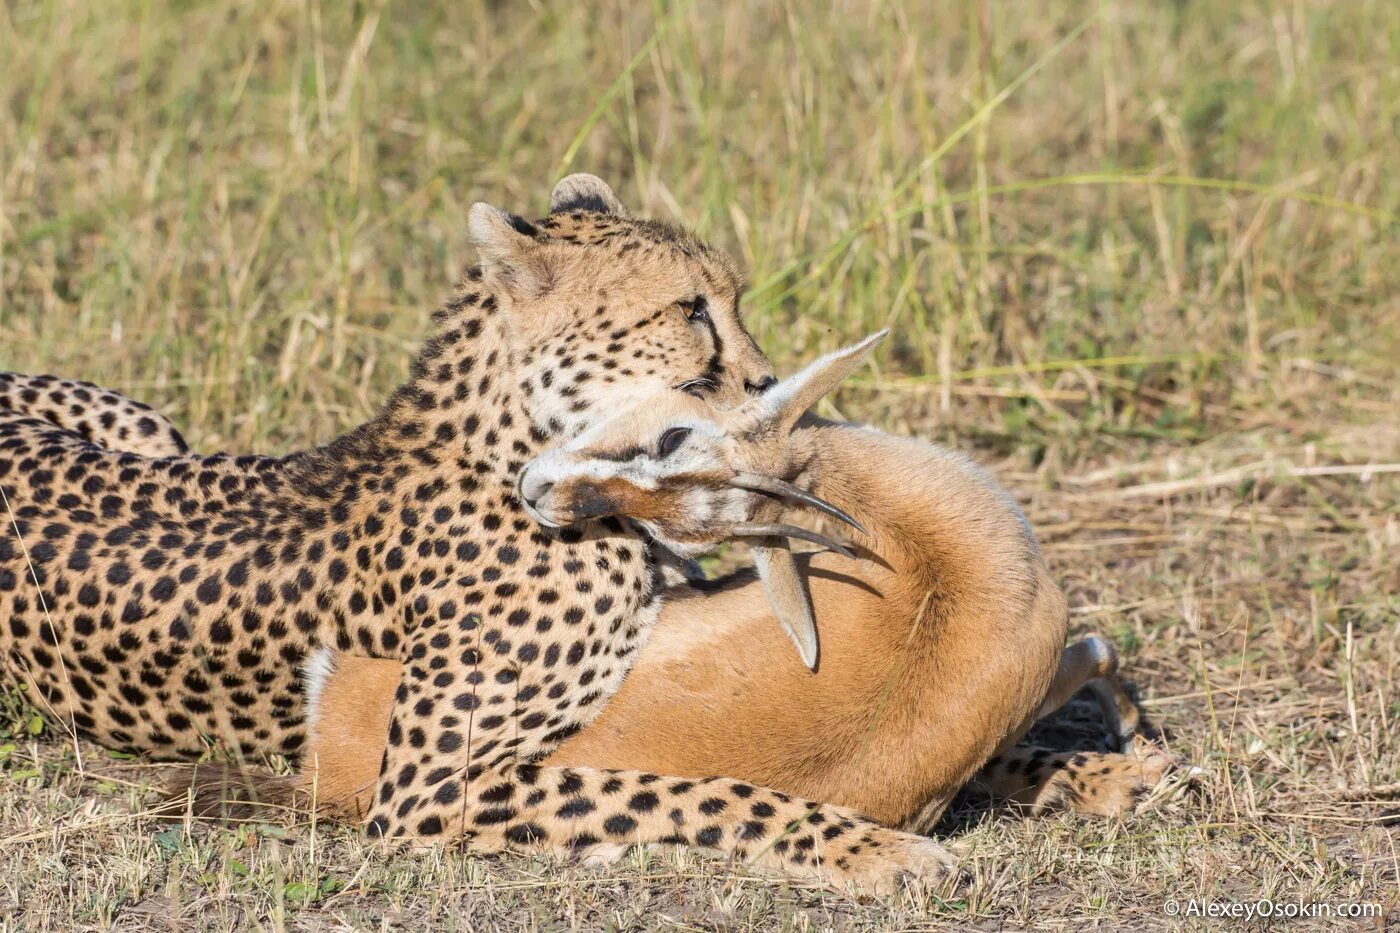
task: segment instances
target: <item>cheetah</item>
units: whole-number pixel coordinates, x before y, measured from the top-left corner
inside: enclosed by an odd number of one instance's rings
[[[619,692],[601,714],[542,761],[549,766],[629,768],[693,778],[720,772],[791,794],[848,806],[888,826],[929,831],[957,790],[969,784],[1037,812],[1057,804],[1082,813],[1107,816],[1124,811],[1175,767],[1171,757],[1147,744],[1129,754],[1054,751],[1013,743],[1087,684],[1095,688],[1114,737],[1132,739],[1138,714],[1117,679],[1118,656],[1109,643],[1094,635],[1062,651],[1067,628],[1065,600],[1049,575],[1025,516],[1008,493],[965,457],[929,443],[809,417],[785,443],[781,431],[754,431],[744,410],[718,415],[685,398],[623,414],[527,464],[520,477],[527,507],[545,524],[564,524],[601,513],[622,512],[643,523],[654,538],[686,553],[703,530],[735,521],[732,485],[752,488],[755,476],[797,475],[803,488],[765,482],[773,502],[847,506],[833,517],[859,526],[856,562],[831,551],[792,557],[790,550],[757,548],[767,580],[748,574],[669,590],[656,629]],[[319,660],[316,673],[315,727],[300,781],[261,786],[264,799],[285,801],[296,786],[315,788],[315,802],[325,815],[359,820],[368,811],[383,734],[400,665],[342,654]],[[794,657],[775,618],[800,648]]]
[[[758,580],[742,572],[722,581],[679,580],[667,592],[657,626],[617,695],[594,723],[564,741],[545,763],[591,762],[681,773],[722,773],[848,806],[891,826],[927,832],[942,812],[919,801],[948,801],[947,791],[923,777],[918,756],[880,756],[868,747],[861,755],[866,767],[837,778],[817,762],[822,745],[808,731],[826,733],[819,703],[807,702],[803,728],[778,734],[755,718],[730,719],[724,746],[686,743],[686,758],[665,757],[666,741],[692,715],[719,721],[710,695],[731,690],[748,704],[757,685],[780,684],[793,665],[780,651],[752,651],[746,656],[774,669],[741,676],[733,665],[711,670],[732,646],[696,642],[694,632],[719,633],[711,618],[725,615],[752,630],[732,640],[748,645],[775,637],[769,620],[754,612]],[[1130,747],[1134,753],[1064,752],[1021,744],[993,755],[968,784],[972,788],[1037,813],[1056,806],[1098,816],[1120,814],[1179,765],[1176,759],[1135,735],[1139,715],[1117,678],[1118,658],[1112,644],[1091,635],[1064,650],[1052,688],[1035,718],[1051,715],[1085,684],[1095,691],[1115,747]],[[257,799],[293,805],[310,774],[317,780],[317,802],[324,816],[358,819],[367,809],[402,663],[352,654],[320,657],[319,729],[305,757],[317,764],[290,782],[244,771],[231,785],[226,777],[206,785],[218,798],[209,809],[223,808],[227,791],[245,792],[251,779]],[[188,449],[178,429],[165,415],[112,389],[53,377],[0,373],[0,405],[12,412],[40,416],[101,446],[151,457],[178,455]],[[743,753],[776,742],[788,745],[783,771],[766,772],[746,759]],[[866,618],[823,608],[820,612],[829,638],[842,638],[837,628],[848,624],[866,632]],[[677,671],[707,670],[703,685],[693,682],[688,693],[659,704],[653,699],[677,688]],[[843,670],[854,671],[871,655],[864,651],[842,662]],[[750,723],[757,731],[750,737],[733,729],[733,722]],[[921,689],[938,689],[931,677],[907,682]],[[899,779],[903,768],[915,771],[913,780]],[[686,732],[715,735],[711,727]],[[900,669],[919,661],[900,659]],[[697,652],[717,652],[702,661]],[[902,500],[911,509],[921,500]]]
[[[324,447],[286,457],[168,456],[150,460],[103,449],[54,425],[83,429],[51,394],[27,402],[43,377],[16,384],[25,413],[0,414],[0,473],[19,531],[0,539],[0,632],[11,674],[34,681],[37,697],[99,740],[157,755],[199,755],[210,741],[226,741],[244,752],[295,752],[303,739],[295,666],[311,647],[326,643],[395,655],[425,590],[445,590],[449,572],[472,580],[470,599],[488,609],[537,587],[544,567],[578,579],[558,612],[590,610],[615,587],[634,609],[650,600],[648,560],[641,547],[539,535],[514,500],[511,471],[548,438],[578,431],[590,415],[649,392],[687,391],[730,405],[772,381],[772,369],[737,319],[738,278],[727,258],[679,230],[625,216],[606,184],[574,176],[557,186],[550,215],[535,226],[482,203],[471,210],[471,232],[482,257],[436,317],[437,332],[414,362],[412,375],[374,419]],[[607,616],[576,633],[591,651]],[[103,394],[107,407],[143,411],[134,404]],[[592,657],[586,666],[615,668],[610,659]]]
[[[0,480],[10,504],[13,534],[0,539],[0,663],[50,715],[113,747],[161,756],[196,756],[214,744],[242,754],[299,753],[305,742],[305,693],[298,673],[312,650],[327,647],[404,661],[368,828],[378,837],[462,841],[477,851],[543,847],[563,854],[607,842],[679,842],[750,856],[789,872],[884,888],[905,874],[939,873],[948,856],[932,841],[735,780],[675,781],[651,773],[549,768],[533,763],[602,709],[642,646],[661,604],[651,544],[614,515],[562,529],[537,525],[520,500],[515,485],[524,462],[632,402],[684,393],[730,408],[775,386],[772,368],[742,326],[737,310],[743,283],[728,258],[682,230],[626,215],[607,185],[590,176],[571,176],[556,187],[548,217],[533,223],[484,203],[472,206],[467,225],[479,258],[435,317],[435,332],[415,360],[409,377],[372,420],[324,446],[283,457],[214,455],[149,458],[106,450],[40,416],[0,416]],[[827,860],[806,847],[778,854],[766,845],[790,823],[805,821],[840,835],[846,854]],[[769,819],[740,818],[738,800],[772,810]]]

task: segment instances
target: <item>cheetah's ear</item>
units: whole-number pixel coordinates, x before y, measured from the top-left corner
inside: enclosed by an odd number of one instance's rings
[[[550,214],[579,210],[622,216],[627,215],[624,207],[610,186],[596,176],[588,173],[574,173],[560,180],[553,190],[549,210]]]
[[[814,612],[807,586],[792,553],[786,546],[778,547],[755,546],[752,550],[753,559],[775,617],[796,648],[801,661],[809,670],[816,671],[819,655],[819,641]]]
[[[470,208],[468,216],[468,230],[470,239],[478,251],[484,266],[495,274],[502,283],[513,290],[540,294],[549,289],[549,278],[546,265],[541,258],[539,231],[523,218],[483,202],[477,202]]]

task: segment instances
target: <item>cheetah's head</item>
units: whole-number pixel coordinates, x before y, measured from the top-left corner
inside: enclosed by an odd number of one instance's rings
[[[804,413],[859,365],[887,332],[883,331],[851,347],[823,356],[790,378],[774,384],[741,407],[725,410],[686,395],[637,405],[529,462],[519,475],[518,494],[527,511],[541,523],[554,526],[611,515],[623,515],[640,524],[653,539],[681,557],[693,557],[733,538],[756,539],[753,553],[774,610],[810,667],[816,661],[816,634],[810,605],[786,539],[801,538],[850,554],[841,544],[780,520],[785,503],[813,507],[860,528],[843,510],[794,484],[818,453],[792,432]]]
[[[569,437],[641,398],[688,394],[720,407],[737,407],[773,384],[773,368],[742,325],[738,308],[745,283],[728,257],[681,229],[627,215],[613,191],[595,175],[577,174],[563,179],[554,190],[548,217],[531,223],[485,203],[474,204],[469,215],[470,235],[481,257],[481,274],[496,303],[513,358],[513,370],[533,423],[554,437]]]

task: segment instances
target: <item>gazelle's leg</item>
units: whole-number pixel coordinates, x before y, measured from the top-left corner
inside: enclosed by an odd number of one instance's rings
[[[313,655],[306,669],[308,738],[300,769],[301,789],[306,801],[314,800],[322,815],[363,822],[367,818],[379,775],[395,694],[404,665],[397,660],[362,657],[323,649]]]
[[[1058,807],[1084,814],[1108,817],[1129,811],[1143,795],[1154,787],[1179,764],[1177,760],[1156,746],[1144,743],[1137,753],[1060,752],[1029,745],[1017,746],[993,758],[979,773],[970,785],[999,800],[1008,801],[1036,813]]]
[[[167,795],[187,801],[194,815],[265,818],[271,809],[302,809],[313,806],[322,817],[361,823],[367,818],[380,771],[394,698],[404,664],[397,660],[363,657],[322,649],[312,654],[305,668],[306,708],[309,737],[296,776],[284,777],[254,768],[201,763],[188,779],[181,773],[167,782]]]
[[[1097,635],[1092,635],[1064,649],[1056,676],[1036,715],[1037,719],[1044,718],[1059,709],[1081,689],[1088,685],[1095,694],[1116,747],[1124,748],[1139,727],[1139,713],[1123,687],[1118,675],[1119,660],[1116,650],[1110,642]]]
[[[1090,752],[1058,752],[1031,745],[1019,745],[995,755],[969,784],[997,799],[1009,801],[1036,813],[1058,806],[1077,812],[1108,817],[1129,810],[1141,795],[1156,784],[1176,765],[1175,759],[1153,746],[1144,744],[1141,751],[1130,754]],[[1130,747],[1140,722],[1138,711],[1123,687],[1118,675],[1119,660],[1114,645],[1096,634],[1065,648],[1054,680],[1036,714],[1037,720],[1053,714],[1086,685],[1094,692],[1116,748]]]

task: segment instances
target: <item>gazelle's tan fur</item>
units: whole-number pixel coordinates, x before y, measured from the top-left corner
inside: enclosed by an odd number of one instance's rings
[[[1098,685],[1112,731],[1130,734],[1137,716],[1116,682],[1117,659],[1108,643],[1094,637],[1065,650],[1066,606],[1023,516],[1009,495],[968,459],[943,448],[854,426],[809,422],[785,437],[748,435],[698,402],[678,398],[670,408],[630,412],[524,472],[521,492],[537,518],[559,523],[602,512],[624,512],[683,554],[694,522],[727,522],[724,476],[736,468],[796,477],[800,486],[843,508],[867,531],[854,536],[856,560],[827,552],[798,555],[796,564],[809,590],[820,641],[816,670],[794,653],[761,582],[751,574],[670,590],[654,632],[619,691],[598,717],[542,761],[543,765],[637,770],[679,776],[730,775],[802,797],[847,805],[893,827],[928,828],[967,782],[1037,808],[1056,803],[1101,814],[1121,810],[1167,769],[1167,758],[1087,753],[1068,755],[1012,747],[1037,718],[1055,709],[1087,683]],[[400,675],[399,663],[339,655],[315,681],[318,693],[303,779],[326,811],[361,818],[377,775],[385,724]],[[697,446],[674,461],[638,455],[638,466],[622,468],[621,452],[642,448],[677,423],[690,426]]]
[[[1008,497],[966,458],[921,442],[842,425],[801,428],[793,437],[795,452],[806,464],[805,487],[850,512],[869,532],[854,537],[860,556],[855,562],[828,552],[798,557],[816,610],[821,662],[814,673],[793,656],[756,580],[737,580],[718,591],[666,600],[661,624],[619,694],[598,719],[555,753],[563,764],[594,760],[601,767],[635,766],[681,774],[701,773],[718,762],[749,779],[843,803],[893,826],[926,821],[997,752],[1027,730],[1054,680],[1066,633],[1064,598],[1048,576],[1030,533]]]

